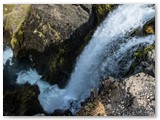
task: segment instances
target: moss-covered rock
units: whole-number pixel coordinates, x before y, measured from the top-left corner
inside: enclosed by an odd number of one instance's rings
[[[4,15],[11,12],[14,8],[16,6],[13,4],[4,4],[3,7],[3,15]]]
[[[81,4],[77,5],[14,5],[14,8],[8,14],[4,15],[4,43],[12,47],[14,52],[14,56],[20,60],[27,57],[32,56],[32,66],[37,69],[38,73],[42,75],[44,79],[53,84],[56,83],[61,84],[65,84],[72,70],[77,57],[91,38],[94,32],[97,27],[111,10],[114,8],[114,5],[105,4],[99,5],[90,5]]]
[[[4,91],[4,95],[3,100],[4,101],[3,108],[3,115],[8,116],[17,116],[22,115],[20,116],[27,115],[33,115],[39,113],[43,111],[39,103],[38,98],[39,90],[38,92],[38,87],[34,86],[27,85],[19,87],[15,90],[8,90]]]
[[[151,34],[155,33],[153,27],[154,26],[147,26],[145,30],[147,32],[145,33]]]
[[[4,43],[8,45],[12,45],[13,48],[15,43],[16,42],[12,42],[15,41],[16,37],[15,39],[15,34],[18,32],[22,25],[28,14],[30,9],[30,5],[26,5],[28,4],[24,5],[4,5],[4,11],[8,10],[6,11],[8,12],[4,12],[3,28],[4,30]]]
[[[118,5],[112,4],[97,4],[94,6],[96,11],[98,24],[100,24],[111,10],[112,10]]]
[[[147,71],[145,70],[149,68],[142,68],[144,67],[141,65],[144,61],[148,63],[152,66],[153,63],[153,65],[156,64],[152,62],[154,61],[150,62],[150,60],[148,60],[148,53],[155,49],[155,44],[153,44],[147,47],[141,48],[140,48],[133,54],[133,58],[134,60],[129,69],[127,74],[126,75],[126,76],[131,75],[134,73],[138,73],[144,71],[142,72],[146,72]],[[152,72],[150,75],[154,76]],[[148,71],[147,74],[149,74]]]
[[[130,67],[130,68],[127,74],[126,75],[126,76],[129,75],[133,74],[134,72],[137,73],[134,71],[137,71],[136,69],[138,68],[136,67],[141,67],[141,65],[140,65],[142,61],[148,61],[147,54],[151,51],[155,49],[155,43],[152,44],[152,45],[145,47],[141,48],[143,47],[141,47],[134,53],[133,54],[134,61]],[[147,22],[142,28],[136,30],[132,33],[130,34],[133,36],[147,36],[151,34],[155,34],[155,18],[153,18]],[[140,71],[144,71],[142,68]]]
[[[144,30],[144,34],[148,35],[149,34],[155,34],[155,18],[152,19],[145,24],[143,30],[144,28],[143,32]]]
[[[145,49],[141,49],[137,50],[134,54],[134,57],[143,59],[144,61],[146,57],[148,52],[153,50],[154,48],[155,50],[155,44],[153,44],[149,46],[144,48]]]
[[[105,108],[105,107],[101,101],[100,100],[96,100],[92,102],[89,102],[84,106],[80,109],[80,111],[76,113],[76,115],[81,116],[102,116],[106,115]]]

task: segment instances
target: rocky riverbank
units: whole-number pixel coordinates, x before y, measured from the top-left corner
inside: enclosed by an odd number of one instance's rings
[[[128,77],[119,79],[111,77],[102,81],[101,86],[98,93],[94,91],[91,96],[91,97],[87,99],[80,111],[76,114],[81,116],[85,115],[90,116],[155,116],[155,83],[156,85],[155,78],[155,49],[149,51],[146,55],[145,61],[140,61],[143,59],[139,59],[139,65],[134,69],[134,73]]]
[[[26,84],[21,86],[16,84],[17,72],[31,68],[35,69],[39,75],[42,75],[42,79],[46,81],[51,85],[56,84],[62,89],[66,85],[75,65],[77,58],[80,54],[86,45],[91,39],[93,34],[96,29],[102,22],[109,12],[118,7],[118,5],[105,4],[97,5],[84,4],[74,5],[49,5],[45,4],[41,5],[18,5],[4,5],[3,13],[3,31],[4,41],[3,39],[4,47],[8,46],[12,48],[14,56],[12,66],[4,65],[3,73],[4,75],[3,80],[4,80],[3,84],[4,89],[3,94],[4,107],[3,111],[5,116],[34,115],[42,116],[47,115],[74,115],[68,110],[57,110],[51,114],[45,113],[38,100],[38,95],[40,92],[37,86],[33,86]],[[93,116],[132,116],[130,115],[139,116],[151,116],[155,115],[155,43],[150,46],[138,49],[132,56],[134,61],[127,73],[124,74],[122,78],[110,76],[102,80],[99,90],[91,90],[91,96],[81,103],[82,107],[76,114],[82,116],[86,115]],[[146,36],[150,34],[155,34],[155,17],[153,19],[147,22],[143,27],[132,30],[131,36]],[[114,26],[115,30],[118,26]]]

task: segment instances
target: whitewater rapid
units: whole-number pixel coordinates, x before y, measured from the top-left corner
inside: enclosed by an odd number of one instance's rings
[[[16,83],[21,85],[27,83],[32,85],[36,85],[39,87],[40,93],[38,97],[40,103],[43,108],[47,113],[51,113],[57,109],[70,109],[74,114],[80,107],[80,103],[86,99],[90,94],[91,89],[98,89],[101,78],[111,75],[116,76],[127,71],[133,61],[132,54],[141,46],[147,46],[153,44],[155,40],[155,36],[151,35],[143,37],[136,36],[132,37],[129,35],[134,31],[143,27],[145,23],[155,17],[155,9],[152,5],[142,4],[127,4],[125,5],[119,5],[116,9],[111,12],[97,29],[94,34],[92,38],[81,54],[78,58],[74,69],[69,80],[69,82],[64,89],[60,89],[57,85],[51,85],[43,80],[41,79],[41,75],[38,75],[37,71],[33,69],[26,71],[22,71],[16,74],[18,75]],[[3,63],[7,63],[5,58]]]
[[[3,56],[3,64],[4,66],[7,62],[8,60],[9,62],[9,64],[12,65],[13,52],[11,48],[7,47],[4,49]]]

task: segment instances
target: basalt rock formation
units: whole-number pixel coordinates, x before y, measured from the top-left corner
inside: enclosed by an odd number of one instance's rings
[[[58,83],[61,88],[67,82],[67,78],[68,78],[76,59],[75,59],[80,53],[83,49],[86,44],[90,39],[95,29],[101,22],[109,11],[115,7],[114,5],[87,5],[81,4],[83,5],[9,5],[4,6],[4,44],[12,47],[14,52],[14,56],[19,60],[27,57],[31,59],[32,63],[32,67],[36,68],[37,71],[42,75],[45,80],[53,84]]]

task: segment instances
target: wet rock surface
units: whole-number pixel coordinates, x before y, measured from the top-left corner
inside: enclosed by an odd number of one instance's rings
[[[18,86],[16,90],[11,89],[13,90],[6,90],[4,91],[3,102],[4,100],[3,109],[3,115],[6,116],[28,116],[35,115],[35,114],[43,112],[43,110],[39,103],[38,98],[39,91],[37,86],[31,86],[26,84],[26,85],[19,87]]]
[[[100,92],[94,99],[92,102],[86,102],[86,103],[77,114],[78,115],[93,115],[98,116],[96,115],[107,116],[151,116],[155,115],[155,78],[154,78],[151,76],[142,72],[129,77],[119,81],[118,82],[116,78],[114,81],[109,79],[103,81],[102,83],[102,87],[101,87],[99,92]],[[92,114],[96,109],[100,109],[102,107],[98,106],[96,106],[93,104],[98,104],[97,103],[97,101],[101,102],[102,106],[104,106],[104,109],[102,114],[100,110],[99,112],[98,110],[99,114]],[[93,105],[95,108],[94,109],[90,106]]]
[[[98,115],[105,116],[154,116],[155,114],[155,52],[154,45],[148,47],[146,51],[144,49],[143,53],[134,61],[137,63],[136,66],[132,67],[133,71],[134,72],[127,77],[119,79],[120,78],[115,78],[110,76],[106,79],[102,81],[101,86],[98,92],[95,92],[96,96],[93,98],[92,94],[83,104],[82,107],[78,113],[77,111],[77,115],[82,115],[93,116],[91,115],[98,116]],[[97,115],[92,112],[96,110],[94,109],[99,109],[99,106],[94,106],[97,108],[92,108],[91,105],[97,104],[97,101],[101,102],[105,109],[102,115],[100,110]]]
[[[151,49],[153,50],[148,51],[146,55],[145,54],[145,58],[142,59],[141,57],[139,58],[137,58],[136,63],[137,61],[137,65],[134,69],[134,74],[139,72],[142,71],[147,74],[151,75],[151,76],[155,77],[155,49]]]

